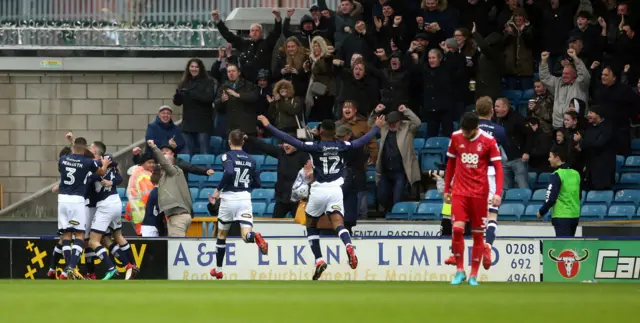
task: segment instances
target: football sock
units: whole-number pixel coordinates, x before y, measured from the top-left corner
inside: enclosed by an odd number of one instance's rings
[[[90,274],[95,273],[95,272],[94,255],[95,257],[94,249],[87,247],[85,250],[85,260],[87,269],[87,273]]]
[[[63,240],[62,243],[62,248],[61,248],[65,261],[65,262],[68,266],[71,259],[71,241],[69,240]]]
[[[122,266],[125,266],[129,264],[129,261],[126,255],[126,253],[121,250],[120,251],[120,246],[119,246],[115,243],[113,243],[109,248],[111,255],[115,258],[119,260]]]
[[[337,227],[336,230],[338,233],[338,235],[341,239],[345,246],[348,246],[352,244],[351,237],[348,230],[342,225],[341,225]]]
[[[248,243],[255,243],[255,233],[253,232],[248,232],[245,237],[245,242]]]
[[[115,267],[111,259],[108,257],[106,249],[102,246],[100,246],[95,249],[96,256],[107,266],[107,270],[110,271],[114,269],[115,269]]]
[[[55,270],[62,256],[62,246],[59,241],[59,243],[54,247],[52,254],[53,255],[49,258],[50,262],[50,269]]]
[[[84,240],[82,239],[74,239],[74,243],[72,247],[69,265],[68,267],[74,269],[77,265],[80,258],[81,257],[84,250]]]
[[[316,264],[319,260],[322,260],[322,253],[320,248],[319,237],[319,233],[317,229],[315,228],[307,228],[307,233],[310,246],[316,260]]]
[[[464,271],[464,251],[465,247],[464,242],[464,228],[458,227],[453,227],[452,232],[453,230],[452,247],[452,251],[456,259],[456,266],[458,271]]]
[[[120,246],[120,248],[119,248],[126,257],[127,259],[127,264],[130,263],[134,265],[136,265],[132,250],[130,247],[129,243],[128,242]]]
[[[488,223],[486,231],[486,242],[491,245],[492,245],[495,240],[496,236],[497,224],[497,222],[491,219]]]
[[[218,238],[216,242],[216,267],[217,265],[216,271],[221,272],[222,270],[226,249],[226,239],[220,239]]]
[[[471,270],[470,276],[477,276],[479,267],[481,262],[483,258],[484,248],[484,235],[481,229],[472,231],[473,243],[472,253]]]

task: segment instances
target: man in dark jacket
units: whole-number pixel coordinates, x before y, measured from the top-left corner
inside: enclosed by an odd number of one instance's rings
[[[295,215],[298,206],[298,202],[292,202],[291,197],[292,186],[301,168],[302,169],[309,159],[309,154],[299,151],[294,147],[284,142],[282,148],[269,144],[263,142],[253,137],[246,137],[244,142],[250,143],[259,151],[277,159],[278,159],[277,178],[275,189],[275,199],[276,203],[274,209],[273,218],[284,218],[289,213]]]
[[[524,117],[515,110],[511,108],[509,100],[505,98],[498,98],[495,103],[495,122],[502,126],[505,130],[509,142],[505,150],[508,158],[507,162],[503,163],[504,173],[504,183],[506,189],[517,187],[518,188],[528,188],[528,165],[531,149],[531,139],[526,127]]]
[[[250,136],[255,137],[257,133],[257,126],[256,122],[257,114],[257,102],[259,98],[258,92],[255,86],[247,80],[241,78],[237,66],[230,64],[227,68],[227,74],[228,80],[223,83],[218,92],[218,95],[214,103],[216,108],[227,114],[227,134],[233,130],[238,129]]]
[[[485,38],[475,31],[475,23],[473,31],[473,37],[481,49],[481,54],[478,63],[478,68],[476,76],[476,88],[475,93],[477,98],[488,96],[495,100],[500,97],[502,92],[500,84],[504,66],[504,53],[501,34],[493,33]]]
[[[531,138],[532,146],[529,163],[529,170],[537,172],[547,172],[551,170],[548,162],[549,152],[551,151],[552,141],[552,136],[551,132],[544,132],[540,126],[540,123],[538,119],[534,117],[528,117],[526,122],[531,132]]]
[[[319,29],[314,22],[314,18],[310,15],[304,15],[300,20],[299,31],[292,31],[290,26],[291,22],[291,18],[295,12],[295,9],[288,9],[286,13],[286,17],[284,21],[283,28],[283,35],[287,38],[293,36],[295,36],[305,48],[310,49],[311,40],[316,36],[320,36],[326,39],[329,39],[329,31]]]
[[[212,11],[212,17],[221,36],[235,48],[239,53],[238,58],[239,64],[242,68],[242,73],[246,79],[253,83],[257,81],[257,75],[259,70],[263,69],[270,70],[272,53],[280,36],[282,28],[280,11],[276,10],[271,11],[275,17],[275,23],[274,30],[270,32],[267,38],[263,38],[263,27],[259,24],[252,24],[250,28],[250,39],[246,40],[230,32],[221,19],[218,10]]]
[[[616,148],[613,127],[612,123],[602,117],[603,107],[597,105],[593,105],[588,113],[587,117],[591,125],[586,130],[583,139],[578,132],[576,138],[585,161],[586,170],[585,175],[585,189],[592,190],[608,190],[612,189],[615,183],[616,161]]]
[[[178,152],[182,151],[185,146],[185,142],[182,136],[180,128],[173,123],[172,116],[172,108],[166,105],[159,108],[159,111],[156,120],[148,125],[145,136],[145,141],[152,140],[161,146],[171,146]],[[150,148],[146,146],[146,152],[151,152]]]

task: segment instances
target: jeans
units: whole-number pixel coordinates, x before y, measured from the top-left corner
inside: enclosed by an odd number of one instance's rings
[[[217,136],[226,139],[227,135],[226,122],[227,117],[226,114],[217,114],[214,121],[214,136]]]
[[[211,154],[210,141],[210,133],[205,133],[183,132],[183,136],[185,140],[185,147],[181,153],[186,154],[192,155],[196,154],[197,150],[199,154]]]
[[[504,182],[504,189],[514,188],[514,179],[518,189],[519,188],[529,188],[528,183],[528,164],[520,158],[514,160],[510,160],[503,164]]]
[[[406,175],[402,172],[384,172],[381,176],[378,184],[377,191],[378,199],[384,207],[386,212],[390,211],[395,204],[401,201],[405,187],[407,183]]]
[[[359,192],[358,193],[358,205],[359,215],[358,219],[367,219],[368,207],[368,195],[366,191],[361,191]]]

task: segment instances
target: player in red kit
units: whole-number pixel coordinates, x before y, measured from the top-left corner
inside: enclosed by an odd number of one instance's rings
[[[453,201],[451,213],[453,225],[452,250],[456,260],[457,272],[451,284],[458,285],[464,282],[467,278],[464,269],[464,230],[467,220],[471,223],[473,241],[471,269],[469,280],[469,285],[478,286],[477,275],[480,264],[483,258],[484,246],[484,223],[487,216],[487,198],[489,191],[489,185],[487,173],[490,163],[495,167],[496,175],[496,192],[501,192],[503,183],[503,170],[501,160],[501,154],[496,141],[492,136],[479,129],[479,119],[476,114],[469,112],[464,114],[460,125],[461,130],[454,132],[451,138],[447,152],[448,160],[445,175],[444,199]],[[496,194],[493,198],[493,206],[498,207],[501,202],[501,196]],[[451,183],[455,172],[455,182]]]

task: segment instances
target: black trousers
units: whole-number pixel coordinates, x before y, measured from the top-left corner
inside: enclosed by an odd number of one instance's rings
[[[442,128],[444,137],[450,137],[453,131],[453,112],[446,110],[439,110],[437,111],[431,111],[427,113],[427,137],[437,137],[439,134],[440,128]]]
[[[577,227],[579,223],[579,218],[552,218],[552,224],[555,230],[556,237],[574,237],[576,232]]]
[[[294,217],[298,206],[298,202],[286,202],[276,201],[274,208],[273,218],[285,218],[287,214],[287,213],[291,213]]]

